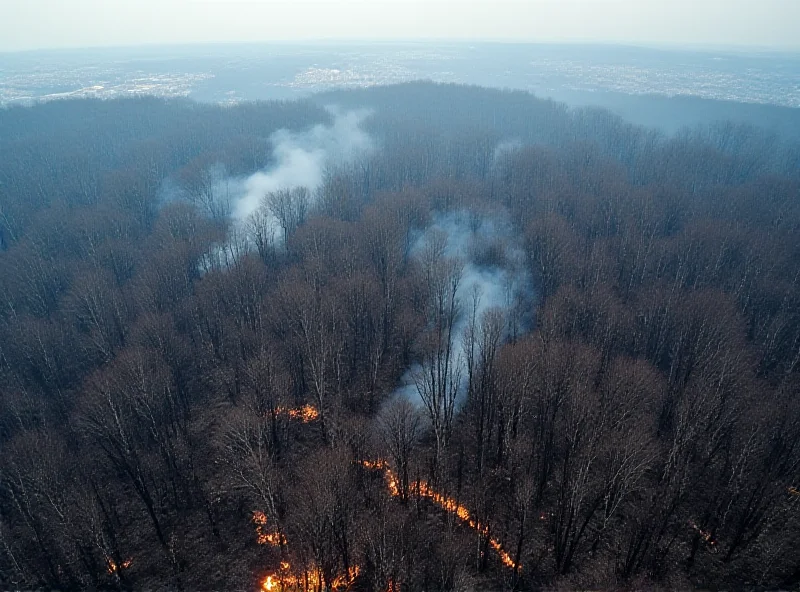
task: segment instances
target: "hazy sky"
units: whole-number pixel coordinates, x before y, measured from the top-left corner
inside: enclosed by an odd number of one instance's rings
[[[0,0],[0,51],[58,47],[78,47],[166,43],[231,42],[324,39],[480,39],[503,40],[617,42],[653,45],[757,46],[799,49],[800,0],[349,0]]]

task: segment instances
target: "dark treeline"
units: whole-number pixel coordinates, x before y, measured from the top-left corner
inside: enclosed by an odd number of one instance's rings
[[[246,104],[227,108],[156,99],[64,102],[0,111],[0,588],[97,589],[256,589],[287,560],[296,569],[313,570],[327,586],[349,571],[351,590],[530,590],[545,587],[792,588],[800,581],[800,147],[754,127],[722,122],[667,137],[596,109],[576,110],[520,92],[418,83],[328,94],[307,102]],[[216,266],[220,250],[232,249],[233,223],[201,207],[221,164],[227,175],[244,175],[271,164],[271,132],[331,122],[328,104],[374,110],[364,124],[377,145],[371,156],[329,171],[310,208],[284,229],[286,242],[261,240],[258,214],[245,224],[253,245]],[[488,268],[500,264],[513,243],[521,246],[533,289],[521,301],[523,325],[508,334],[496,310],[472,321],[466,370],[458,380],[443,363],[454,344],[440,336],[468,317],[468,305],[444,294],[459,282],[458,265],[433,248],[420,255],[413,243],[438,215],[468,211],[474,220],[510,219],[509,230],[477,257]],[[408,367],[445,371],[444,384],[463,382],[451,414],[437,404],[415,404],[393,394]],[[432,502],[419,481],[468,509],[479,530]],[[380,459],[397,475],[396,492],[362,462]],[[284,410],[312,404],[319,416],[303,423]],[[189,199],[164,201],[165,185],[180,185]],[[261,528],[281,533],[277,545],[257,543]],[[504,564],[492,544],[499,541],[510,560]],[[252,523],[254,511],[264,512],[266,526]],[[266,195],[261,212],[280,202]]]

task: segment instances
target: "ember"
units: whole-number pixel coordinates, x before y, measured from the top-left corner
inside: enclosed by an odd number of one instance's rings
[[[123,561],[119,566],[114,560],[110,558],[106,558],[107,568],[107,573],[112,574],[124,569],[128,569],[132,563],[132,559],[128,559]]]
[[[262,511],[254,511],[252,521],[256,524],[257,538],[258,544],[265,545],[279,546],[285,543],[285,539],[281,533],[276,531],[270,532],[266,531],[267,517]]]
[[[497,539],[489,536],[489,526],[477,521],[466,507],[460,504],[454,499],[441,494],[429,486],[427,482],[420,480],[411,483],[411,491],[421,497],[429,499],[449,513],[453,514],[474,530],[487,537],[491,547],[497,554],[504,565],[511,568],[519,567]],[[283,561],[277,573],[270,574],[262,581],[261,590],[268,592],[289,592],[325,589],[321,571],[317,568],[310,569],[292,570],[290,563]],[[275,546],[286,545],[286,538],[279,532],[267,532],[267,516],[262,511],[254,511],[252,519],[256,527],[259,544],[269,544]],[[368,469],[382,471],[390,495],[396,497],[400,495],[399,477],[392,471],[387,460],[379,459],[375,461],[362,460],[361,465]],[[348,590],[359,576],[361,567],[353,566],[348,569],[347,573],[338,574],[329,582],[327,590]],[[400,584],[393,579],[388,582],[387,592],[400,592]]]
[[[286,416],[290,419],[304,423],[309,423],[319,419],[319,410],[312,406],[307,404],[297,408],[279,407],[275,409],[276,415],[282,415]]]
[[[358,577],[361,569],[357,566],[351,567],[346,574],[341,574],[335,577],[330,584],[329,588],[322,587],[322,576],[318,569],[293,572],[289,563],[282,561],[280,573],[268,575],[262,583],[262,591],[288,592],[324,589],[335,590],[347,590]]]
[[[503,564],[510,568],[519,567],[514,561],[508,552],[504,550],[501,544],[497,539],[489,537],[489,526],[482,524],[471,515],[469,510],[454,499],[446,496],[432,489],[426,481],[420,480],[411,483],[411,491],[421,497],[428,498],[447,512],[455,515],[472,529],[489,538],[489,544],[497,553]],[[399,483],[397,477],[388,465],[387,461],[380,459],[376,461],[362,461],[362,465],[370,469],[382,470],[391,495],[395,497],[400,495]]]
[[[702,530],[697,524],[690,520],[689,523],[690,527],[697,531],[702,539],[708,544],[713,547],[716,545],[716,541],[713,538],[710,532]]]
[[[265,591],[286,592],[324,589],[321,585],[323,580],[319,569],[304,569],[300,571],[293,571],[289,562],[281,561],[279,573],[269,575],[262,581],[261,589]],[[286,545],[286,539],[281,532],[266,532],[267,518],[263,511],[253,511],[252,522],[256,524],[257,540],[258,544],[268,544],[274,546]],[[354,566],[349,569],[346,574],[340,574],[334,577],[329,586],[330,590],[347,590],[358,576],[360,572],[360,567]]]

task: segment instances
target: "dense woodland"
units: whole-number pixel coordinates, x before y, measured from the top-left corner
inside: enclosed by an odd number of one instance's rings
[[[400,86],[328,93],[307,101],[257,103],[226,107],[153,99],[64,101],[0,111],[0,589],[257,589],[290,568],[295,588],[378,591],[529,590],[544,588],[797,588],[800,584],[800,145],[753,127],[720,122],[666,136],[595,109],[574,110],[524,93],[415,82]],[[233,178],[271,166],[271,133],[331,123],[331,105],[373,110],[362,125],[376,143],[370,155],[331,167],[311,200],[302,190],[269,196],[242,226],[215,204],[209,186],[222,170]],[[485,219],[506,221],[474,254],[473,267],[508,268],[517,250],[529,280],[512,314],[494,308],[478,316],[457,290],[464,265],[434,241],[421,253],[417,241],[443,215],[468,213],[475,234]],[[282,204],[291,206],[276,238],[262,221]],[[409,368],[417,368],[418,399],[396,393]],[[165,199],[164,186],[183,187],[182,199]],[[452,338],[454,327],[466,325],[464,344]]]

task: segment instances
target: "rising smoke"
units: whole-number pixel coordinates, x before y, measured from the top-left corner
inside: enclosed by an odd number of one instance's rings
[[[421,233],[412,249],[412,254],[419,257],[431,242],[443,235],[447,238],[442,256],[462,262],[456,297],[459,313],[453,328],[450,346],[454,356],[449,372],[457,383],[458,399],[462,401],[467,388],[469,332],[482,322],[490,311],[498,312],[502,320],[502,340],[517,336],[529,323],[520,303],[530,301],[532,286],[525,262],[524,251],[512,240],[515,235],[510,223],[502,214],[484,215],[468,211],[461,211],[436,216],[432,224]],[[422,396],[419,390],[418,377],[423,370],[418,363],[405,372],[397,393],[418,406],[422,406]]]
[[[500,142],[495,148],[493,158],[494,164],[497,165],[501,160],[511,154],[520,150],[523,146],[522,142],[518,139],[512,139]]]
[[[316,190],[322,185],[326,169],[340,165],[368,155],[373,149],[373,143],[369,135],[361,129],[361,124],[370,113],[364,110],[343,112],[334,107],[327,107],[334,118],[332,125],[317,125],[305,132],[297,133],[282,129],[270,136],[275,164],[269,168],[255,173],[241,183],[241,194],[235,201],[232,214],[235,219],[244,220],[259,208],[265,195],[283,189],[305,187],[310,191],[313,199]]]
[[[231,218],[238,221],[244,221],[261,207],[264,197],[271,192],[302,187],[308,190],[313,200],[316,191],[323,183],[326,171],[369,156],[375,148],[370,136],[360,126],[370,114],[369,110],[343,111],[330,105],[327,110],[334,117],[331,125],[319,124],[303,132],[295,132],[284,129],[274,132],[269,139],[272,146],[273,164],[247,177],[233,177],[228,175],[223,165],[219,163],[209,166],[188,180],[165,179],[160,189],[160,200],[162,204],[180,200],[192,202],[211,218]]]
[[[181,185],[173,179],[166,179],[161,188],[161,203],[177,200],[190,201],[211,218],[230,221],[227,241],[205,255],[199,264],[201,272],[226,268],[247,252],[261,248],[265,236],[271,245],[281,244],[283,237],[280,221],[268,205],[268,195],[285,190],[302,190],[304,209],[312,210],[318,200],[318,190],[323,184],[327,172],[369,156],[375,148],[370,136],[360,126],[370,114],[368,110],[342,111],[335,107],[326,107],[334,119],[330,125],[320,124],[300,133],[283,129],[271,134],[273,164],[247,177],[230,177],[221,164],[208,167]]]

